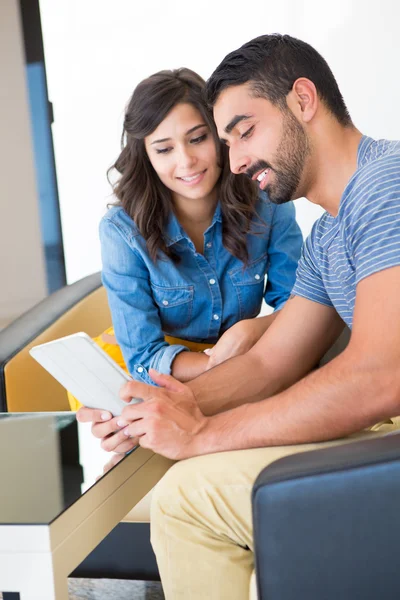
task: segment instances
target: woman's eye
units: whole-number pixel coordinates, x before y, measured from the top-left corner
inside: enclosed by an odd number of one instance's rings
[[[203,141],[207,139],[208,135],[207,133],[204,134],[198,137],[190,139],[190,143],[195,144],[201,143]]]
[[[240,139],[245,139],[249,137],[250,137],[254,130],[254,125],[252,126],[242,134],[240,135]]]
[[[157,154],[165,154],[171,151],[172,148],[168,147],[169,148],[157,148],[156,151]]]

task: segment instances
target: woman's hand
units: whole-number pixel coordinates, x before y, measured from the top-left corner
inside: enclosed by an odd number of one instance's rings
[[[203,351],[210,357],[206,368],[206,371],[229,359],[245,353],[253,347],[267,329],[274,319],[277,314],[273,314],[265,317],[247,319],[240,321],[234,325],[224,333],[213,348]]]
[[[81,407],[76,414],[77,421],[81,423],[92,423],[91,431],[93,436],[101,440],[101,448],[110,452],[115,452],[124,454],[138,445],[138,440],[133,438],[129,438],[122,432],[126,423],[121,425],[121,417],[113,417],[111,413],[104,410]]]

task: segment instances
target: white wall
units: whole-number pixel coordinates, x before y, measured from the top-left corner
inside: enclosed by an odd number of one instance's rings
[[[398,73],[398,60],[400,53],[400,4],[395,0],[338,0],[328,3],[321,0],[282,0],[278,3],[259,0],[245,3],[241,0],[206,0],[190,3],[186,0],[149,0],[142,2],[131,0],[40,0],[45,45],[49,91],[55,113],[54,137],[68,280],[73,281],[100,268],[97,226],[110,198],[105,172],[118,154],[123,109],[135,85],[144,77],[160,69],[189,66],[207,78],[225,54],[257,35],[275,32],[289,33],[313,44],[328,61],[338,81],[355,123],[363,132],[374,137],[400,138],[400,121],[397,108],[400,104],[400,87]],[[303,199],[297,202],[298,219],[304,233],[308,233],[313,222],[321,211]]]
[[[47,293],[44,259],[39,222],[39,209],[34,166],[24,58],[23,40],[19,15],[19,0],[1,0],[0,5],[0,177],[1,184],[0,203],[0,328],[42,299]]]

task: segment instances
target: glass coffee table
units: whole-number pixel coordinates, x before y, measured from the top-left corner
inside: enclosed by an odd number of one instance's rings
[[[0,592],[19,592],[21,600],[68,600],[68,576],[160,479],[172,462],[148,450],[138,447],[107,471],[107,465],[112,455],[103,451],[95,438],[91,434],[89,424],[77,424],[74,413],[0,413]]]

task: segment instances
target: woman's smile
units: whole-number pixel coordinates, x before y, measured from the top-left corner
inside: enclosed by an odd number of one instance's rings
[[[181,177],[177,177],[177,179],[181,180],[184,184],[190,186],[194,186],[200,183],[204,178],[207,169],[204,170],[190,175],[183,176]]]

